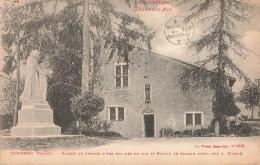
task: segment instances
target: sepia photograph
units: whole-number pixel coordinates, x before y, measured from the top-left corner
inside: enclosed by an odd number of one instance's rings
[[[72,165],[96,164],[113,165],[166,165],[170,164],[199,165],[260,165],[260,12],[260,0],[89,0],[1,0],[0,5],[0,130],[0,165]]]

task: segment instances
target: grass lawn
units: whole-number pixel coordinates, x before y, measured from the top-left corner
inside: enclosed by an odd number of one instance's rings
[[[63,137],[45,137],[41,138],[19,137],[1,137],[0,142],[0,149],[11,150],[21,150],[40,151],[44,151],[62,149],[67,149],[74,150],[87,148],[94,147],[102,145],[104,145],[112,141],[106,138],[95,137],[81,136],[65,136]]]

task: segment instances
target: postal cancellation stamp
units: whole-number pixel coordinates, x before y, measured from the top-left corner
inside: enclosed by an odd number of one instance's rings
[[[194,34],[194,27],[192,22],[190,21],[186,21],[184,16],[175,16],[170,19],[169,19],[165,25],[165,29],[164,32],[167,40],[173,44],[178,45],[180,45],[188,43],[192,38]]]

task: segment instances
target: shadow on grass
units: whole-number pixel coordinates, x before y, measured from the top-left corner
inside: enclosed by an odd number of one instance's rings
[[[66,136],[64,137],[48,137],[40,138],[20,137],[12,137],[14,138],[9,137],[5,138],[1,138],[0,144],[0,148],[3,149],[12,150],[16,149],[17,150],[24,150],[37,151],[41,150],[46,151],[50,150],[67,149],[73,150],[80,149],[95,147],[99,146],[104,145],[111,142],[111,140],[106,138],[95,137],[81,136]]]

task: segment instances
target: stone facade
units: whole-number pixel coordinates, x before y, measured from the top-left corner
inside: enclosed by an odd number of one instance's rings
[[[106,62],[102,64],[100,77],[102,84],[95,86],[95,91],[105,98],[105,110],[100,113],[100,118],[111,121],[113,123],[112,130],[121,134],[125,137],[160,137],[159,130],[162,128],[171,127],[175,130],[196,129],[206,127],[211,123],[213,116],[211,108],[212,104],[211,100],[213,95],[209,89],[191,89],[189,93],[184,94],[178,81],[179,76],[190,64],[180,61],[170,57],[163,56],[145,51],[136,51],[129,56],[128,71],[123,70],[126,68],[115,67],[125,65],[118,57],[114,57],[111,61],[101,60]],[[145,103],[147,99],[145,89],[145,84],[149,84],[150,88],[150,103],[148,104],[149,100]],[[121,88],[120,85],[119,79],[121,79]],[[108,58],[105,56],[100,58]],[[187,124],[186,118],[189,120]],[[123,78],[128,79],[128,81],[123,79]],[[115,74],[119,71],[118,75]]]

